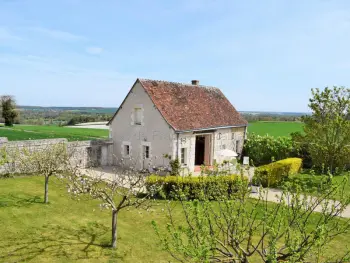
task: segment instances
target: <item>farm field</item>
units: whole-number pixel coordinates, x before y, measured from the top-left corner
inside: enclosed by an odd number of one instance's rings
[[[109,131],[104,129],[96,129],[72,127],[46,126],[17,125],[10,128],[0,126],[0,137],[7,137],[10,141],[17,140],[32,140],[39,139],[62,138],[66,138],[70,141],[76,141],[96,139],[104,139],[108,137]],[[302,131],[303,124],[299,122],[255,122],[249,123],[248,130],[248,134],[253,132],[260,135],[264,135],[268,134],[272,136],[289,136],[290,132]]]
[[[111,217],[109,211],[100,209],[97,201],[89,200],[71,200],[62,182],[53,177],[50,182],[49,193],[50,203],[46,205],[42,203],[44,178],[37,176],[1,179],[0,188],[0,216],[1,220],[0,231],[2,237],[0,241],[0,262],[117,262],[175,262],[168,254],[162,251],[155,233],[151,225],[153,219],[164,228],[167,221],[164,211],[164,202],[159,201],[148,212],[139,210],[122,211],[119,218],[118,235],[119,248],[116,252],[108,247],[111,237]],[[345,251],[350,237],[350,232],[336,238],[326,249],[328,256]],[[182,220],[182,212],[178,205],[174,211],[174,220]],[[251,262],[260,262],[258,259]]]
[[[4,127],[0,127],[0,137],[7,137],[10,141],[19,140],[27,140],[61,138],[66,138],[70,141],[76,141],[96,139],[104,139],[108,137],[109,130],[96,129],[76,128],[63,127],[55,126],[36,126],[18,125],[10,128]]]
[[[249,123],[248,130],[248,134],[251,133],[255,133],[259,135],[264,135],[268,134],[268,135],[276,137],[281,136],[288,136],[293,132],[302,132],[303,128],[303,123],[299,122],[251,122],[253,123]]]

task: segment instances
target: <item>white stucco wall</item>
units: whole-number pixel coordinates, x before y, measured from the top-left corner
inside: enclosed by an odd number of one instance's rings
[[[214,145],[214,159],[218,160],[218,154],[221,150],[226,149],[232,150],[240,154],[242,153],[244,141],[245,127],[238,127],[236,128],[231,128],[219,129],[215,132]],[[236,141],[239,140],[238,151],[236,151]]]
[[[110,125],[110,136],[113,141],[113,154],[114,164],[118,164],[122,157],[126,165],[136,166],[137,169],[147,168],[149,163],[152,166],[169,166],[169,161],[164,157],[164,154],[173,155],[173,141],[176,136],[173,130],[163,118],[140,83],[136,82],[129,95]],[[141,108],[143,113],[141,125],[134,125],[133,118],[133,112],[135,108]],[[149,160],[143,160],[142,154],[144,145],[150,146],[150,156]],[[130,145],[130,157],[122,156],[123,149],[122,145],[126,143]]]
[[[216,160],[219,160],[219,152],[224,149],[228,149],[236,151],[236,142],[239,141],[239,144],[237,153],[241,155],[243,147],[245,131],[245,127],[238,127],[236,128],[231,128],[219,129],[211,133],[212,135],[211,139],[212,163]],[[194,172],[195,162],[195,151],[196,135],[202,135],[198,133],[194,135],[193,132],[179,134],[179,158],[181,161],[181,153],[180,148],[187,148],[187,167],[190,172]],[[173,157],[177,156],[177,139],[173,139]]]

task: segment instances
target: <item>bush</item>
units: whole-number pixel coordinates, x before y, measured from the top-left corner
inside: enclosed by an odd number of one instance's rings
[[[149,191],[159,186],[161,189],[155,197],[169,199],[177,199],[181,196],[188,200],[193,200],[195,199],[202,200],[205,196],[212,200],[219,200],[223,198],[228,198],[233,196],[233,194],[237,192],[238,187],[242,182],[241,175],[233,175],[203,176],[195,177],[189,176],[185,177],[175,176],[162,176],[152,175],[147,178],[146,186]],[[246,178],[242,180],[247,180]]]
[[[278,137],[276,138],[268,135],[262,136],[253,133],[248,135],[249,136],[244,145],[244,155],[249,157],[253,164],[257,166],[261,165],[268,164],[273,160],[279,161],[283,159],[297,156],[297,149],[294,142],[291,138],[287,137]]]
[[[256,177],[255,180],[259,181],[263,187],[274,187],[280,185],[288,176],[296,174],[299,172],[302,166],[302,159],[298,158],[289,158],[282,160],[266,165],[256,168],[254,177]]]
[[[322,191],[325,187],[328,188],[331,186],[332,182],[332,178],[326,175],[321,175],[301,174],[296,174],[298,175],[293,175],[286,178],[285,182],[290,184],[290,186],[294,186],[292,187],[298,186],[304,191],[311,192],[318,191]]]

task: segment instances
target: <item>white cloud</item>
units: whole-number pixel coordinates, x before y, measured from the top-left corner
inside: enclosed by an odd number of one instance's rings
[[[0,28],[0,40],[22,40],[21,38],[11,33],[7,28],[1,27]]]
[[[101,54],[103,52],[103,48],[99,47],[88,47],[85,49],[87,53],[95,55]]]
[[[31,27],[30,30],[40,33],[41,33],[52,38],[64,41],[77,41],[86,40],[86,38],[82,36],[68,32],[64,31],[50,29],[46,28],[38,27]]]

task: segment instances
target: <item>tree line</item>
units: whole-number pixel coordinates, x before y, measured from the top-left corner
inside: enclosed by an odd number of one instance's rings
[[[343,87],[327,87],[323,90],[317,89],[312,89],[312,96],[309,101],[309,108],[313,114],[302,116],[301,120],[304,122],[303,132],[292,133],[290,138],[284,137],[276,138],[269,136],[260,136],[253,134],[249,134],[244,150],[246,155],[250,157],[254,165],[258,166],[269,163],[274,160],[279,160],[290,157],[299,157],[303,159],[305,168],[315,168],[319,172],[337,174],[350,169],[350,89]]]

